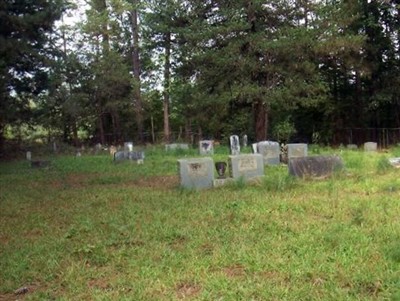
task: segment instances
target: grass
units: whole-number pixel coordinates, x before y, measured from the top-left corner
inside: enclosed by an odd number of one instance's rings
[[[244,184],[240,181],[228,186],[197,192],[178,188],[176,159],[186,156],[196,156],[196,151],[165,153],[162,149],[154,148],[146,151],[145,165],[138,165],[127,162],[114,165],[108,155],[60,156],[51,158],[53,164],[47,169],[32,169],[24,160],[0,163],[0,300],[14,300],[22,297],[12,294],[16,289],[25,286],[29,289],[23,300],[400,300],[400,183],[397,170],[385,165],[385,159],[400,152],[397,148],[385,153],[368,154],[361,151],[342,150],[339,155],[343,158],[347,170],[326,180],[302,180],[289,177],[286,166],[266,167],[264,180],[253,185]],[[213,160],[227,160],[227,150],[217,149]],[[340,152],[336,150],[317,148],[318,154]]]

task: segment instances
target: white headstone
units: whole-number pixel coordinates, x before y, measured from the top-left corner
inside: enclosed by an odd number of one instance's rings
[[[230,145],[231,155],[239,155],[240,153],[240,146],[239,137],[237,135],[233,135],[231,136],[230,137]]]
[[[213,187],[214,175],[214,167],[213,160],[210,158],[204,157],[206,158],[202,158],[182,159],[178,160],[178,166],[181,186],[186,188],[193,189],[200,189],[209,188]]]
[[[252,146],[253,153],[256,154],[258,153],[258,143],[253,143]]]
[[[365,143],[364,144],[364,151],[375,152],[377,151],[377,143],[375,142],[367,142]]]

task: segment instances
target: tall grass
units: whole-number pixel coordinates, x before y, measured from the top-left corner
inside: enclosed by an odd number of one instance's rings
[[[199,191],[184,190],[178,187],[176,159],[183,157],[197,156],[195,150],[166,153],[160,148],[146,150],[145,165],[139,165],[126,162],[115,164],[108,155],[61,156],[53,158],[49,169],[31,169],[27,162],[21,161],[0,164],[0,299],[11,300],[19,298],[12,293],[24,285],[29,289],[24,300],[297,300],[399,300],[400,266],[399,244],[400,230],[400,184],[397,170],[383,164],[385,159],[399,151],[393,148],[389,154],[342,150],[341,155],[346,167],[346,171],[325,180],[296,179],[289,177],[286,166],[266,167],[264,181],[253,184],[237,183],[215,189]],[[214,160],[227,160],[228,151],[216,149]],[[319,149],[318,153],[329,153],[329,149]]]

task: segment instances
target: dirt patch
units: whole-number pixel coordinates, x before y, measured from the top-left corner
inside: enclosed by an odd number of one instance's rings
[[[245,275],[246,273],[245,267],[244,267],[241,265],[235,265],[231,266],[223,268],[223,271],[226,276],[231,277],[240,277]]]
[[[179,299],[184,299],[191,298],[196,296],[200,293],[201,289],[202,288],[198,285],[192,283],[188,283],[184,282],[185,283],[181,283],[176,286],[176,294]]]
[[[165,189],[169,189],[177,187],[179,184],[179,177],[175,175],[170,175],[168,176],[160,176],[148,177],[140,179],[135,180],[134,183],[135,186],[146,187],[150,188]]]
[[[106,279],[101,278],[99,279],[92,279],[88,282],[88,286],[89,288],[93,288],[101,290],[107,290],[111,289],[111,287],[109,281]]]

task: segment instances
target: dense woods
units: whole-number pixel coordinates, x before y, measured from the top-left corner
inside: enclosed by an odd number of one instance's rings
[[[400,46],[400,1],[355,1],[277,0],[273,1],[245,0],[185,0],[90,0],[83,3],[71,1],[7,0],[0,3],[0,144],[26,139],[48,141],[56,140],[79,146],[84,143],[118,144],[128,140],[137,143],[158,143],[182,140],[193,143],[202,138],[211,138],[226,142],[230,134],[247,134],[250,141],[273,140],[330,144],[362,143],[361,139],[380,139],[380,143],[397,143],[400,133]],[[65,21],[80,12],[84,17],[72,23]]]

